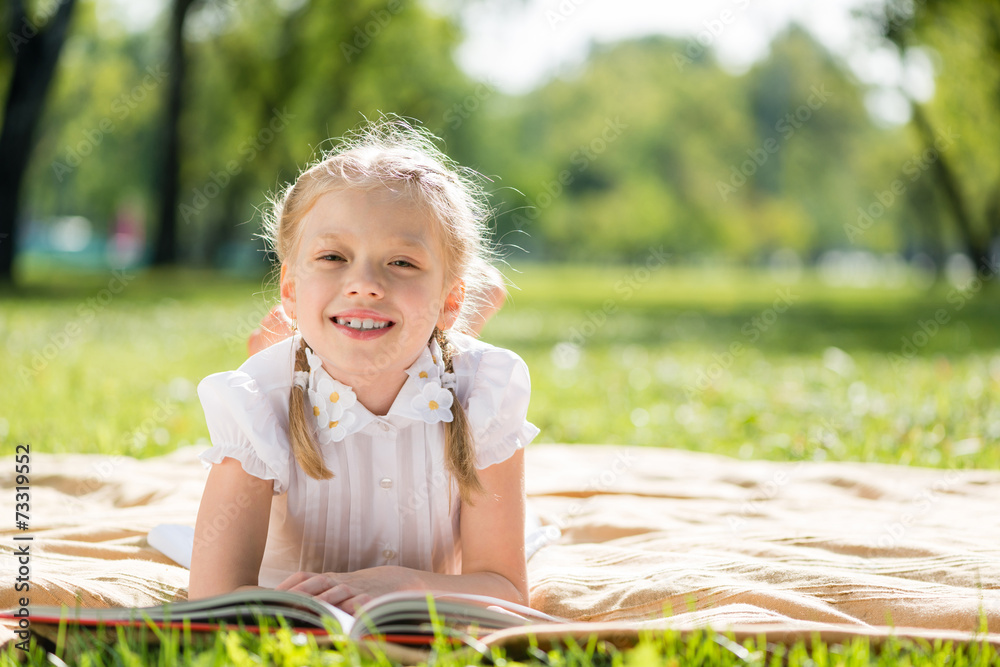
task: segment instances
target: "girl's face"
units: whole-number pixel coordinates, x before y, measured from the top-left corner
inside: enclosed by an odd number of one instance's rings
[[[446,284],[445,253],[438,223],[430,211],[414,203],[408,196],[382,189],[369,191],[348,189],[323,194],[302,220],[297,250],[282,266],[281,289],[283,308],[296,322],[303,337],[335,379],[355,387],[378,383],[401,387],[407,370],[426,346],[435,326],[447,328],[454,322],[462,297],[460,281]]]

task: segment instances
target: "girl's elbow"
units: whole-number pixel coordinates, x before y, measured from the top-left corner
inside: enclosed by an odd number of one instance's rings
[[[193,580],[189,583],[188,600],[196,600],[231,593],[239,590],[260,588],[256,582],[230,582],[220,585],[219,582],[197,582]]]
[[[189,582],[188,593],[188,600],[194,600],[209,597],[214,594],[209,586],[192,576]]]
[[[497,572],[493,572],[496,576],[507,584],[509,592],[501,597],[507,600],[528,607],[529,595],[528,583],[525,577],[513,577]]]
[[[518,598],[515,602],[524,606],[529,606],[530,598],[529,589],[526,580],[519,585],[514,585]]]
[[[237,568],[231,568],[227,571],[223,571],[200,564],[195,560],[192,564],[191,572],[189,578],[188,599],[192,600],[205,598],[230,593],[245,588],[258,588],[258,578],[255,573],[251,575],[248,571],[241,574]]]

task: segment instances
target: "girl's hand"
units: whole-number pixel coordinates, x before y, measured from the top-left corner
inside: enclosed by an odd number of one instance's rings
[[[486,493],[470,505],[463,505],[461,515],[463,555],[463,569],[461,574],[445,574],[422,571],[396,566],[381,566],[345,573],[299,572],[288,577],[275,589],[296,591],[316,597],[339,607],[352,614],[371,599],[396,591],[416,590],[472,593],[500,598],[528,605],[527,570],[524,551],[524,451],[519,449],[508,459],[479,471]]]
[[[325,573],[299,572],[290,576],[275,588],[279,590],[290,590],[307,594],[339,607],[352,614],[372,599],[394,591],[406,590],[412,587],[413,578],[410,569],[391,566],[382,566],[348,573]]]

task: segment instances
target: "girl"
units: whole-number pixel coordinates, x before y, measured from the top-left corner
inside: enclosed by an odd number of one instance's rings
[[[301,591],[352,611],[375,596],[402,589],[473,592],[527,604],[524,522],[523,448],[539,431],[526,420],[530,388],[527,368],[516,355],[459,333],[477,311],[470,295],[491,293],[484,235],[486,210],[481,191],[421,133],[399,121],[387,120],[345,140],[335,152],[305,171],[278,201],[266,231],[280,261],[280,303],[299,333],[251,357],[239,370],[209,376],[198,386],[213,444],[201,457],[211,468],[197,518],[189,591],[191,599],[257,586]]]

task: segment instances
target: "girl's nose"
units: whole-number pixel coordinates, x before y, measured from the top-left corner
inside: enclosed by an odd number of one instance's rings
[[[355,261],[350,275],[345,285],[345,292],[346,296],[375,298],[380,300],[384,295],[384,287],[377,268],[365,262]]]

